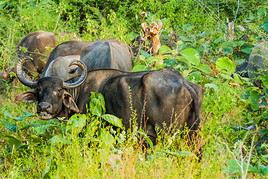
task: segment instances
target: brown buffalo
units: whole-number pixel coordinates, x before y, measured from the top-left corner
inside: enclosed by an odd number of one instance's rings
[[[47,53],[49,49],[54,47],[56,42],[56,38],[54,34],[51,32],[47,32],[37,31],[39,32],[34,32],[30,33],[23,38],[19,43],[16,48],[17,53],[19,60],[25,59],[29,59],[28,60],[24,65],[28,72],[32,74],[36,73],[39,74],[42,72],[47,57],[46,54]],[[15,72],[15,68],[11,67],[2,72],[0,72],[0,78],[12,81],[12,78],[10,76],[10,72]]]
[[[26,69],[31,71],[35,71],[39,73],[39,75],[42,71],[44,67],[46,62],[42,60],[44,59],[47,60],[47,56],[45,54],[49,48],[51,48],[55,47],[56,42],[56,38],[54,34],[55,33],[49,32],[37,31],[39,32],[34,32],[30,33],[23,38],[18,45],[16,49],[17,49],[17,53],[18,57],[20,60],[25,58],[30,60],[25,65]]]

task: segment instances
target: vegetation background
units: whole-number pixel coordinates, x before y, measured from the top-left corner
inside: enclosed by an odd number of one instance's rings
[[[162,21],[163,25],[159,55],[153,56],[143,51],[135,58],[133,71],[156,69],[167,67],[174,67],[188,79],[201,85],[204,90],[204,99],[202,109],[202,120],[199,143],[191,146],[185,134],[188,131],[179,131],[172,135],[167,134],[159,129],[158,144],[144,152],[138,139],[141,135],[150,144],[143,132],[136,128],[132,131],[122,130],[122,125],[119,119],[114,116],[105,114],[105,110],[103,97],[96,93],[92,94],[90,107],[87,115],[75,115],[67,122],[56,120],[40,121],[35,113],[35,105],[15,102],[15,95],[27,89],[17,81],[10,83],[0,79],[0,178],[7,178],[125,178],[265,178],[268,174],[267,85],[268,76],[264,75],[260,77],[264,85],[261,89],[253,86],[250,79],[244,78],[235,72],[236,67],[244,63],[248,58],[254,45],[261,40],[267,40],[268,24],[268,0],[128,0],[123,1],[115,0],[105,1],[101,0],[1,0],[0,5],[0,71],[10,68],[17,63],[15,48],[21,38],[30,32],[42,30],[56,32],[59,43],[66,40],[79,38],[91,41],[99,39],[117,39],[130,44],[140,34],[142,22]],[[227,18],[235,24],[235,39],[228,39]],[[198,158],[196,152],[202,145],[202,159]],[[135,111],[132,118],[135,119]]]

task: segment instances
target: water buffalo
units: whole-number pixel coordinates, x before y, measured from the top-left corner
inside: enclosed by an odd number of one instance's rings
[[[159,71],[138,72],[134,73],[121,71],[113,69],[107,69],[91,70],[85,75],[85,68],[81,65],[83,72],[79,79],[72,84],[64,82],[59,78],[55,77],[46,77],[42,78],[37,81],[31,81],[25,78],[22,72],[18,69],[18,79],[25,85],[35,88],[35,91],[27,92],[20,97],[27,100],[36,100],[38,104],[37,111],[42,119],[47,119],[59,116],[63,116],[67,117],[76,112],[85,113],[90,94],[93,91],[101,92],[104,96],[107,113],[113,114],[123,119],[123,123],[127,129],[130,127],[130,121],[132,109],[137,112],[137,122],[139,126],[145,130],[155,144],[156,138],[155,126],[165,127],[171,127],[176,129],[186,125],[193,130],[197,130],[199,123],[199,112],[202,99],[202,92],[200,87],[184,79],[180,74],[173,70],[166,69]],[[79,63],[75,62],[76,66]]]
[[[56,38],[54,34],[55,33],[49,32],[37,31],[39,32],[34,32],[30,33],[23,38],[18,45],[16,49],[17,50],[17,54],[19,59],[31,59],[25,65],[26,69],[30,70],[31,71],[35,71],[39,73],[40,74],[45,66],[45,62],[42,61],[42,59],[46,59],[46,57],[44,54],[49,49],[47,48],[51,48],[55,47],[56,42]]]
[[[34,32],[30,33],[23,38],[19,43],[16,48],[17,53],[19,60],[26,59],[24,58],[28,59],[24,66],[31,74],[35,73],[40,74],[42,71],[44,67],[46,56],[47,50],[54,47],[56,42],[56,38],[54,34],[55,33],[49,32],[37,31],[39,32]],[[7,71],[0,72],[0,78],[4,79],[5,80],[12,80],[10,76],[10,72],[15,72],[15,68],[14,67],[6,70]]]
[[[41,77],[51,76],[55,76],[59,77],[64,81],[72,79],[80,74],[82,72],[79,72],[77,66],[73,66],[73,68],[69,70],[69,65],[74,61],[80,60],[84,62],[87,66],[88,70],[100,68],[108,68],[119,69],[124,71],[128,71],[132,68],[132,64],[131,57],[132,59],[132,54],[128,46],[118,41],[112,40],[105,41],[98,41],[93,43],[77,41],[71,41],[65,42],[57,46],[52,52],[48,60],[47,64]]]

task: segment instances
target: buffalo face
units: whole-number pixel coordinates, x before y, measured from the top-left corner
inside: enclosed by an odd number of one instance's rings
[[[78,90],[77,87],[83,84],[86,79],[87,75],[87,69],[85,64],[80,61],[74,61],[68,66],[70,67],[74,65],[80,67],[82,71],[81,76],[72,82],[64,82],[61,78],[57,77],[43,77],[36,81],[33,81],[27,78],[22,68],[23,64],[24,64],[25,60],[18,62],[17,69],[17,76],[20,81],[25,85],[30,87],[35,90],[23,93],[16,96],[16,100],[33,101],[37,101],[37,112],[42,119],[48,119],[53,118],[59,116],[63,116],[65,117],[71,112],[79,113],[79,110],[74,99],[76,99],[67,91],[71,91],[75,94],[79,94],[75,92]]]
[[[32,101],[36,101],[37,103],[37,112],[41,119],[50,119],[59,116],[64,116],[64,110],[72,111],[73,112],[78,113],[79,111],[74,99],[70,93],[68,93],[66,89],[65,90],[63,86],[63,82],[61,79],[54,77],[45,77],[38,80],[36,89],[35,90],[26,92],[21,94],[17,96],[17,100]]]
[[[41,119],[49,119],[60,115],[61,112],[63,112],[63,107],[69,108],[68,109],[78,113],[80,111],[79,110],[71,94],[69,94],[63,87],[63,83],[61,79],[55,78],[50,77],[48,78],[43,78],[38,81],[38,88],[36,89],[37,101],[37,112]]]

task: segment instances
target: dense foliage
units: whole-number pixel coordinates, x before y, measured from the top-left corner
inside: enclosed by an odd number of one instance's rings
[[[124,131],[121,120],[116,117],[105,113],[104,100],[100,94],[93,92],[87,115],[74,115],[67,121],[55,119],[44,121],[39,120],[35,113],[35,104],[29,104],[15,101],[15,95],[27,89],[17,81],[10,83],[0,79],[0,176],[5,178],[22,177],[29,178],[66,177],[70,178],[77,177],[120,177],[177,178],[191,178],[256,177],[261,178],[268,174],[267,88],[267,75],[257,77],[263,84],[261,88],[254,86],[251,79],[245,78],[236,73],[236,69],[248,59],[252,49],[259,40],[267,40],[268,26],[268,3],[264,0],[250,0],[246,1],[234,0],[128,0],[124,1],[114,0],[107,1],[97,0],[75,0],[71,1],[65,0],[21,0],[17,1],[1,0],[0,8],[0,71],[11,68],[17,63],[15,48],[21,38],[29,32],[41,30],[55,32],[59,43],[66,40],[77,38],[93,41],[99,39],[119,39],[131,45],[132,41],[140,34],[142,22],[160,21],[164,24],[161,34],[161,47],[157,56],[153,56],[143,50],[135,57],[133,71],[160,69],[167,67],[171,67],[177,70],[188,79],[201,85],[204,90],[204,99],[202,107],[202,122],[197,143],[190,145],[185,131],[179,131],[173,135],[167,134],[159,129],[158,145],[153,146],[142,130],[135,128],[131,131]],[[227,18],[235,24],[235,36],[234,40],[228,40]],[[145,140],[151,147],[145,152],[142,145]],[[198,158],[198,151],[202,146],[202,158]],[[134,127],[136,117],[133,110],[132,118]]]

